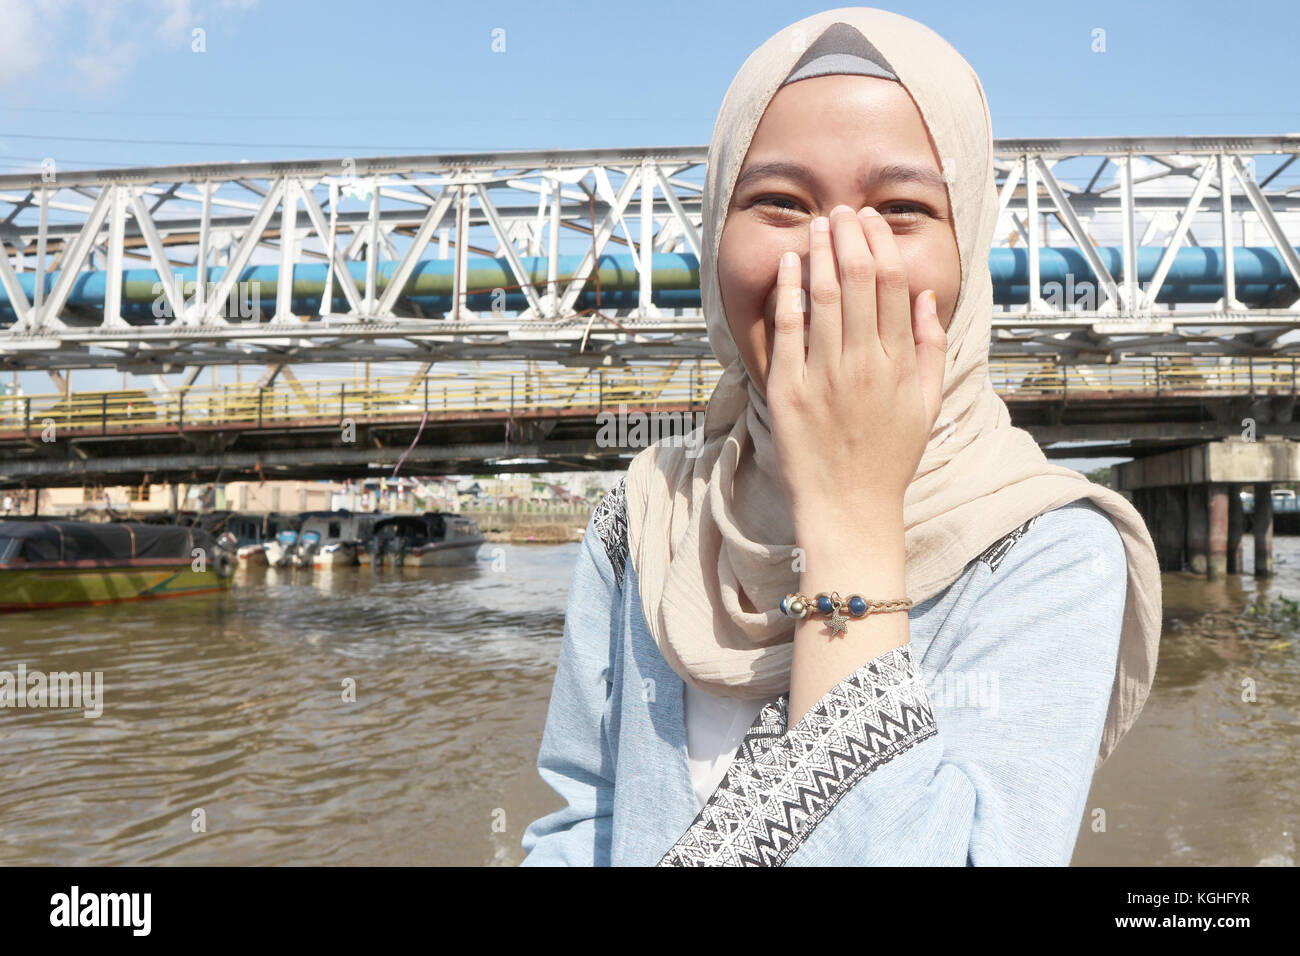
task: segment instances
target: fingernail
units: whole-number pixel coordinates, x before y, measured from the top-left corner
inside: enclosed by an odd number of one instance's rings
[[[868,217],[880,217],[878,212],[874,207],[868,206],[861,209],[861,215]]]
[[[928,296],[929,308],[933,315],[937,315],[937,298],[935,293],[933,290],[929,290],[927,294]]]
[[[813,222],[813,228],[814,232],[829,232],[830,226],[830,222],[828,217],[816,217]]]
[[[798,258],[797,254],[791,251],[786,251],[781,258],[781,266],[788,269],[797,267],[798,263]]]

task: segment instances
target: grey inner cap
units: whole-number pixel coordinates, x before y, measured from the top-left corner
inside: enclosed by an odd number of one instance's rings
[[[882,54],[855,28],[843,22],[836,22],[826,29],[804,53],[788,75],[782,86],[807,78],[833,74],[849,74],[870,76],[899,81]]]

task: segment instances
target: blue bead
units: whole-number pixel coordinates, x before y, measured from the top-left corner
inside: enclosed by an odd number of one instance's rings
[[[829,614],[833,611],[834,607],[832,600],[829,596],[821,596],[817,602],[819,610],[823,613]]]
[[[788,615],[790,614],[787,602],[787,598],[782,598],[780,602],[780,610],[783,615]]]
[[[859,616],[863,615],[867,609],[867,603],[859,596],[852,596],[849,602],[849,608],[852,614]]]

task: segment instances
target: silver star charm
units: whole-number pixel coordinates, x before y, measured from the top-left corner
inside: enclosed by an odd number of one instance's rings
[[[848,619],[840,614],[838,607],[835,607],[827,621],[827,626],[830,628],[832,637],[837,636],[846,631]]]

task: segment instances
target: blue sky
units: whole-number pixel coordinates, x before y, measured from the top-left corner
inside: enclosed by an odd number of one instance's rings
[[[781,27],[831,4],[657,0],[652,3],[564,3],[279,2],[247,0],[0,0],[0,171],[32,169],[48,156],[65,168],[517,148],[707,144],[721,96],[747,54]],[[986,87],[997,137],[1082,135],[1280,133],[1300,130],[1293,44],[1300,17],[1294,5],[1262,2],[1038,3],[899,2],[886,7],[922,21],[947,38],[973,65]],[[1092,52],[1097,29],[1105,31],[1105,52]],[[193,52],[195,28],[203,31],[204,52]],[[493,52],[494,37],[504,36],[505,52]]]

